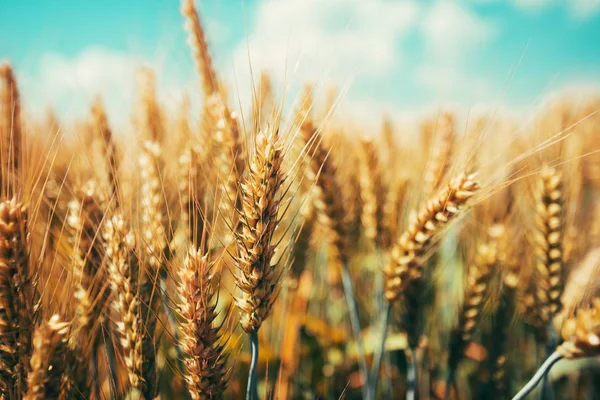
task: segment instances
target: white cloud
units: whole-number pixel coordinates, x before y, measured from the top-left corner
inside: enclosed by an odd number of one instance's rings
[[[528,11],[538,11],[543,9],[551,5],[556,3],[556,0],[511,0],[514,5],[519,8]]]
[[[398,68],[401,61],[399,42],[416,22],[420,9],[416,2],[409,1],[399,2],[387,0],[264,0],[258,4],[255,21],[251,23],[252,29],[249,33],[248,45],[254,71],[268,70],[279,85],[287,74],[287,82],[301,84],[308,80],[331,81],[341,86],[354,76],[367,79],[385,76]],[[237,76],[242,83],[248,76],[248,49],[245,41],[238,45],[234,52]]]
[[[495,24],[491,21],[483,19],[465,7],[453,2],[437,1],[428,12],[423,22],[422,28],[425,42],[429,49],[432,53],[444,58],[450,57],[454,58],[464,56],[463,52],[468,50],[473,47],[484,43],[491,39],[497,31]]]
[[[70,120],[87,115],[92,99],[98,95],[102,97],[111,120],[118,124],[126,123],[129,119],[134,101],[136,74],[140,66],[149,66],[154,68],[158,76],[158,91],[163,99],[181,95],[181,86],[165,80],[170,74],[161,73],[160,68],[138,57],[128,54],[101,48],[88,48],[73,57],[69,57],[56,53],[48,53],[41,56],[37,70],[35,74],[23,77],[23,95],[28,111],[36,115],[43,115],[49,106],[54,107],[62,118]]]
[[[600,12],[600,0],[571,0],[570,5],[572,14],[577,18],[582,19],[590,17],[599,12]]]
[[[421,29],[425,46],[425,60],[416,71],[416,79],[425,88],[433,89],[437,95],[438,99],[450,98],[456,100],[469,101],[478,98],[491,96],[491,85],[486,79],[475,76],[468,71],[468,58],[482,46],[494,38],[498,31],[495,21],[482,18],[463,5],[456,2],[446,1],[436,1],[428,11],[423,20]]]

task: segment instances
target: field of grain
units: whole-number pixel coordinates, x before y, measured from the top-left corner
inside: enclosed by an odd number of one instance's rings
[[[116,132],[100,96],[89,107],[89,117],[75,124],[62,124],[57,117],[33,118],[22,107],[19,80],[8,60],[0,64],[0,398],[5,399],[470,399],[540,398],[545,399],[600,399],[600,170],[600,97],[581,102],[556,100],[523,125],[490,114],[474,117],[444,110],[430,114],[413,134],[385,119],[379,132],[362,132],[336,114],[337,97],[318,98],[315,83],[308,83],[290,107],[277,98],[267,73],[257,79],[252,107],[240,116],[233,111],[236,100],[213,65],[202,23],[192,0],[182,0],[181,11],[189,37],[190,53],[202,82],[200,108],[185,100],[171,114],[158,99],[154,71],[141,68],[133,121],[135,140]]]

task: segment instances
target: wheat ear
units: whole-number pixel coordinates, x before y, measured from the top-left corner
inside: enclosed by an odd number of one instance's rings
[[[2,345],[0,349],[0,390],[6,398],[11,398],[14,394],[24,392],[27,374],[29,370],[29,360],[31,352],[31,344],[35,313],[37,306],[37,293],[30,272],[27,241],[28,237],[28,211],[24,205],[14,199],[0,203],[0,341]]]
[[[359,183],[361,200],[362,200],[361,219],[365,237],[373,243],[379,246],[383,246],[383,207],[386,192],[383,185],[377,149],[372,139],[363,138],[360,143]]]
[[[418,337],[421,327],[421,314],[423,297],[429,284],[424,277],[427,256],[431,256],[436,250],[437,243],[435,236],[441,232],[443,228],[458,216],[467,203],[479,188],[475,174],[468,175],[460,174],[449,181],[448,185],[436,196],[428,201],[424,207],[420,209],[407,228],[398,238],[388,254],[388,261],[384,269],[384,297],[386,302],[382,315],[382,334],[370,374],[370,384],[372,393],[376,393],[380,366],[383,356],[387,334],[387,327],[392,304],[402,298],[404,307],[403,323],[408,335],[409,345],[413,354],[418,342]]]
[[[230,226],[235,226],[237,222],[237,215],[234,211],[239,208],[238,185],[244,172],[245,166],[242,141],[240,135],[236,114],[230,111],[223,95],[220,91],[218,78],[211,59],[201,23],[193,0],[182,0],[182,12],[186,19],[186,27],[189,32],[191,47],[202,81],[204,92],[204,106],[203,127],[204,135],[208,138],[215,149],[216,162],[221,197],[218,202],[220,212]]]
[[[236,298],[236,303],[240,310],[240,322],[243,329],[249,334],[253,350],[253,354],[247,394],[247,398],[251,399],[255,397],[256,373],[258,350],[257,331],[270,312],[278,291],[277,285],[280,274],[274,261],[275,244],[273,240],[275,231],[280,221],[278,214],[281,197],[280,189],[284,180],[284,175],[281,169],[283,154],[283,147],[276,127],[271,127],[265,131],[258,133],[255,140],[255,153],[250,166],[249,174],[240,187],[241,196],[240,229],[235,231],[238,247],[238,251],[235,261],[237,271],[236,282],[242,294]]]
[[[109,278],[112,290],[115,294],[113,305],[118,314],[117,328],[130,387],[141,392],[143,383],[142,370],[143,361],[142,356],[142,346],[144,338],[143,327],[141,321],[141,306],[138,294],[138,280],[142,279],[139,274],[139,262],[135,252],[135,237],[127,227],[124,218],[117,212],[112,218],[106,220],[103,229],[103,236],[106,254],[108,261]]]
[[[58,399],[60,395],[60,386],[61,378],[65,364],[65,360],[64,356],[67,351],[68,333],[70,327],[68,323],[60,321],[60,316],[55,314],[46,322],[36,329],[33,338],[33,349],[30,362],[31,368],[28,377],[28,389],[23,399],[28,400]]]
[[[83,333],[89,342],[95,342],[96,335],[93,329],[103,313],[104,301],[108,296],[103,285],[101,265],[103,256],[101,251],[100,238],[96,236],[104,214],[100,206],[101,201],[96,185],[93,181],[88,181],[76,190],[75,198],[69,202],[66,223],[69,233],[69,241],[73,248],[72,258],[73,266],[73,277],[76,287],[74,296],[77,301],[77,330]]]
[[[202,80],[205,96],[211,96],[219,91],[219,86],[216,72],[213,65],[212,59],[209,52],[203,28],[194,4],[194,0],[182,0],[181,12],[186,18],[185,27],[189,34],[188,42],[192,51],[195,62],[200,76]]]
[[[552,168],[544,168],[540,177],[536,208],[536,219],[535,252],[537,260],[537,267],[536,271],[540,279],[536,294],[541,316],[547,326],[550,322],[553,316],[562,309],[561,299],[566,277],[563,261],[563,234],[564,222],[562,178],[559,172]]]
[[[164,223],[162,200],[161,183],[159,172],[161,149],[159,144],[155,142],[145,142],[139,161],[142,184],[141,191],[142,208],[141,213],[141,230],[144,250],[142,260],[145,265],[140,277],[139,292],[141,307],[141,321],[144,332],[144,337],[142,345],[142,361],[143,393],[146,398],[153,398],[157,389],[156,356],[153,342],[157,324],[157,316],[160,311],[161,297],[159,291],[159,282],[165,271],[165,252],[167,244]]]
[[[182,320],[181,330],[183,334],[181,341],[185,359],[185,368],[184,375],[192,399],[218,399],[222,398],[228,382],[227,356],[222,339],[222,328],[216,321],[218,314],[216,309],[217,305],[218,289],[213,267],[207,255],[201,251],[191,249],[183,265],[179,270],[179,278],[178,293],[180,298],[179,309]]]
[[[8,62],[0,63],[0,79],[3,83],[3,89],[0,93],[0,152],[0,160],[2,175],[0,178],[0,186],[4,194],[10,196],[15,195],[17,174],[19,170],[19,166],[21,154],[22,136],[20,96],[16,79],[14,72],[11,66]]]
[[[329,246],[329,283],[334,287],[338,285],[341,279],[350,316],[353,334],[357,343],[361,373],[368,380],[368,370],[366,362],[358,313],[353,286],[348,267],[347,232],[346,215],[341,195],[342,191],[337,178],[336,169],[329,153],[322,142],[322,135],[314,126],[310,118],[306,116],[300,128],[299,133],[305,144],[310,162],[310,167],[307,172],[307,178],[314,183],[311,195],[316,214],[317,221],[323,229]],[[371,398],[368,385],[363,385],[363,395],[367,400]]]
[[[112,196],[114,200],[115,204],[118,208],[119,200],[118,179],[119,161],[117,155],[117,151],[112,132],[110,128],[104,107],[100,98],[97,98],[92,105],[92,114],[96,136],[102,140],[104,157],[106,161],[107,173]]]
[[[411,280],[418,279],[423,275],[425,263],[425,257],[431,253],[437,243],[434,239],[436,234],[442,231],[445,226],[459,215],[461,210],[469,199],[473,197],[479,186],[476,180],[476,174],[461,174],[449,181],[448,186],[441,191],[438,195],[428,201],[424,207],[420,209],[416,216],[407,229],[398,238],[389,255],[389,262],[384,270],[385,278],[385,298],[390,303],[396,301]]]
[[[466,345],[471,342],[480,320],[484,305],[487,298],[494,268],[497,261],[497,252],[494,246],[486,244],[478,247],[476,256],[474,262],[469,268],[467,274],[466,291],[463,305],[459,313],[459,320],[456,328],[452,331],[450,340],[449,363],[449,370],[454,371],[458,366],[462,358]]]
[[[555,363],[563,358],[571,360],[587,357],[595,357],[600,355],[600,298],[594,298],[590,307],[579,309],[575,317],[568,319],[563,330],[562,334],[565,341],[552,353],[538,370],[534,376],[513,398],[513,400],[520,400],[525,398],[547,374]]]

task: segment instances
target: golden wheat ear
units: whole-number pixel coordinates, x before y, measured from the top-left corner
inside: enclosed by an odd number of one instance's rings
[[[202,82],[204,94],[202,133],[207,140],[210,147],[215,151],[210,153],[215,157],[215,162],[217,173],[215,178],[219,186],[220,196],[217,200],[219,211],[226,224],[231,228],[237,225],[237,215],[236,211],[239,207],[238,186],[244,173],[245,165],[245,150],[238,123],[236,114],[229,109],[225,96],[221,90],[219,80],[213,65],[206,41],[203,28],[193,0],[182,0],[182,13],[186,19],[186,29],[189,33],[189,42]]]
[[[546,325],[550,323],[553,316],[557,314],[562,308],[561,298],[566,278],[565,266],[563,260],[564,219],[563,196],[563,183],[561,174],[555,168],[544,168],[541,173],[536,202],[536,233],[535,237],[537,265],[536,272],[540,280],[536,294],[541,315]]]
[[[19,170],[19,166],[21,159],[22,134],[20,97],[16,78],[13,70],[11,66],[8,62],[2,62],[0,66],[0,109],[0,168],[1,172],[0,183],[0,193],[9,198],[17,194],[17,186],[20,182]]]
[[[273,239],[280,221],[279,210],[283,191],[280,190],[283,184],[285,175],[281,169],[284,153],[284,148],[278,132],[278,126],[270,126],[264,131],[257,134],[255,138],[253,157],[249,167],[249,174],[240,186],[241,210],[240,208],[239,228],[233,231],[237,244],[237,253],[234,258],[236,269],[236,284],[241,292],[235,299],[236,304],[240,311],[240,324],[249,337],[252,349],[252,359],[249,375],[247,394],[250,398],[257,398],[256,390],[258,357],[258,330],[269,315],[279,291],[278,282],[281,275],[275,255],[276,244]]]
[[[108,181],[114,203],[118,208],[119,200],[119,184],[118,180],[119,162],[117,151],[112,132],[108,123],[108,119],[102,102],[98,97],[92,105],[92,114],[95,136],[101,139],[103,144],[103,153],[106,163]]]
[[[103,277],[104,272],[101,267],[103,256],[100,234],[98,234],[104,213],[101,206],[103,202],[99,195],[95,182],[89,181],[76,188],[75,198],[69,202],[66,223],[69,233],[69,239],[72,249],[73,278],[76,288],[74,296],[77,302],[77,330],[83,334],[90,342],[95,342],[97,324],[103,313],[104,301],[109,297],[105,290]]]
[[[384,201],[386,193],[383,183],[377,148],[372,140],[368,138],[363,138],[360,143],[359,150],[360,159],[359,170],[359,176],[360,194],[362,202],[361,213],[361,221],[364,232],[364,236],[370,241],[381,247],[384,243],[383,214]]]
[[[440,233],[449,222],[458,217],[468,200],[472,198],[479,187],[475,174],[468,175],[462,174],[450,180],[447,187],[442,190],[438,195],[429,200],[425,206],[419,210],[414,221],[409,226],[398,238],[389,255],[390,260],[384,270],[385,278],[385,298],[390,303],[396,301],[401,295],[404,289],[408,285],[410,280],[415,280],[423,277],[425,256],[435,248],[435,236]]]
[[[70,327],[68,323],[61,321],[58,314],[52,316],[49,320],[36,329],[33,338],[33,350],[30,361],[31,369],[28,375],[28,388],[27,392],[23,398],[25,400],[32,400],[55,399],[59,398],[61,389],[60,386],[61,380],[65,366],[65,355],[67,351],[68,334]]]
[[[484,305],[486,300],[489,295],[489,289],[493,275],[493,270],[497,262],[497,252],[496,247],[487,244],[478,246],[476,257],[474,261],[467,271],[466,291],[463,305],[459,313],[459,320],[456,328],[452,331],[450,339],[449,362],[449,370],[455,371],[462,358],[466,345],[470,343],[477,328],[482,314]]]
[[[559,346],[557,350],[564,358],[571,359],[575,359],[585,357],[593,357],[600,354],[600,298],[595,298],[592,302],[591,306],[582,308],[577,311],[576,316],[567,320],[563,329],[562,335],[565,342]]]
[[[29,361],[32,348],[31,344],[33,328],[35,324],[35,309],[38,297],[29,266],[29,250],[27,245],[28,231],[28,211],[26,206],[13,199],[0,203],[0,341],[2,345],[0,349],[0,389],[6,398],[10,398],[17,393],[24,393],[26,386],[26,377],[30,367]]]
[[[306,116],[299,131],[299,135],[305,145],[306,153],[310,163],[307,173],[308,180],[313,183],[311,197],[319,226],[324,230],[324,237],[330,248],[329,256],[332,261],[328,270],[328,283],[334,287],[339,287],[341,279],[340,270],[348,261],[346,216],[341,196],[342,190],[338,181],[336,169],[328,151],[322,141],[322,136],[310,119]]]
[[[222,336],[222,326],[218,323],[217,300],[218,282],[215,281],[214,269],[207,254],[203,254],[202,250],[195,250],[191,249],[182,267],[178,269],[179,277],[178,293],[180,298],[178,307],[182,319],[181,326],[182,336],[181,343],[184,353],[184,376],[192,399],[221,399],[228,383],[228,371],[227,362],[228,356]]]
[[[280,189],[283,183],[284,176],[281,166],[283,158],[283,147],[276,128],[272,127],[265,132],[261,132],[256,136],[255,155],[250,166],[250,173],[241,186],[242,206],[240,220],[241,228],[237,232],[238,254],[235,259],[237,274],[236,281],[243,294],[235,300],[241,312],[241,325],[246,332],[257,331],[268,316],[275,298],[278,275],[276,265],[272,265],[275,248],[273,241],[274,234],[279,222],[278,212],[281,199]]]
[[[145,336],[141,316],[141,306],[139,296],[139,267],[135,244],[135,238],[131,231],[127,228],[125,220],[121,214],[117,213],[105,221],[103,232],[104,243],[108,262],[109,278],[112,290],[115,294],[112,305],[116,309],[118,317],[116,322],[117,330],[129,381],[130,389],[143,392],[143,386],[142,366],[144,361],[142,357],[142,349]]]

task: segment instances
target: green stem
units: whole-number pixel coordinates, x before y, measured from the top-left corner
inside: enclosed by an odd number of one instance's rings
[[[454,378],[454,371],[452,367],[449,367],[446,377],[445,390],[444,400],[449,400],[451,397],[451,393],[452,385]]]
[[[257,381],[257,372],[259,351],[258,330],[256,330],[249,333],[249,337],[251,346],[251,361],[247,386],[246,400],[258,400]]]
[[[550,355],[527,384],[514,396],[512,400],[519,400],[523,399],[534,390],[541,380],[545,377],[552,367],[556,362],[562,359],[562,355],[561,355],[556,351]]]
[[[381,327],[381,336],[378,347],[374,356],[370,377],[370,389],[371,393],[375,396],[377,392],[379,373],[385,351],[385,344],[387,336],[388,326],[389,316],[390,318],[391,307],[390,303],[386,302],[383,307]]]
[[[362,376],[365,381],[364,385],[362,387],[363,398],[366,400],[371,400],[371,394],[369,388],[369,372],[367,366],[358,312],[356,301],[354,295],[354,290],[350,274],[347,265],[343,264],[341,273],[344,292],[345,297],[348,307],[353,334],[355,340],[357,352],[359,368]]]
[[[406,400],[415,400],[416,396],[416,386],[417,388],[416,381],[417,376],[416,365],[416,349],[412,348],[409,350],[411,356],[407,358],[408,363],[407,376],[407,385]]]

